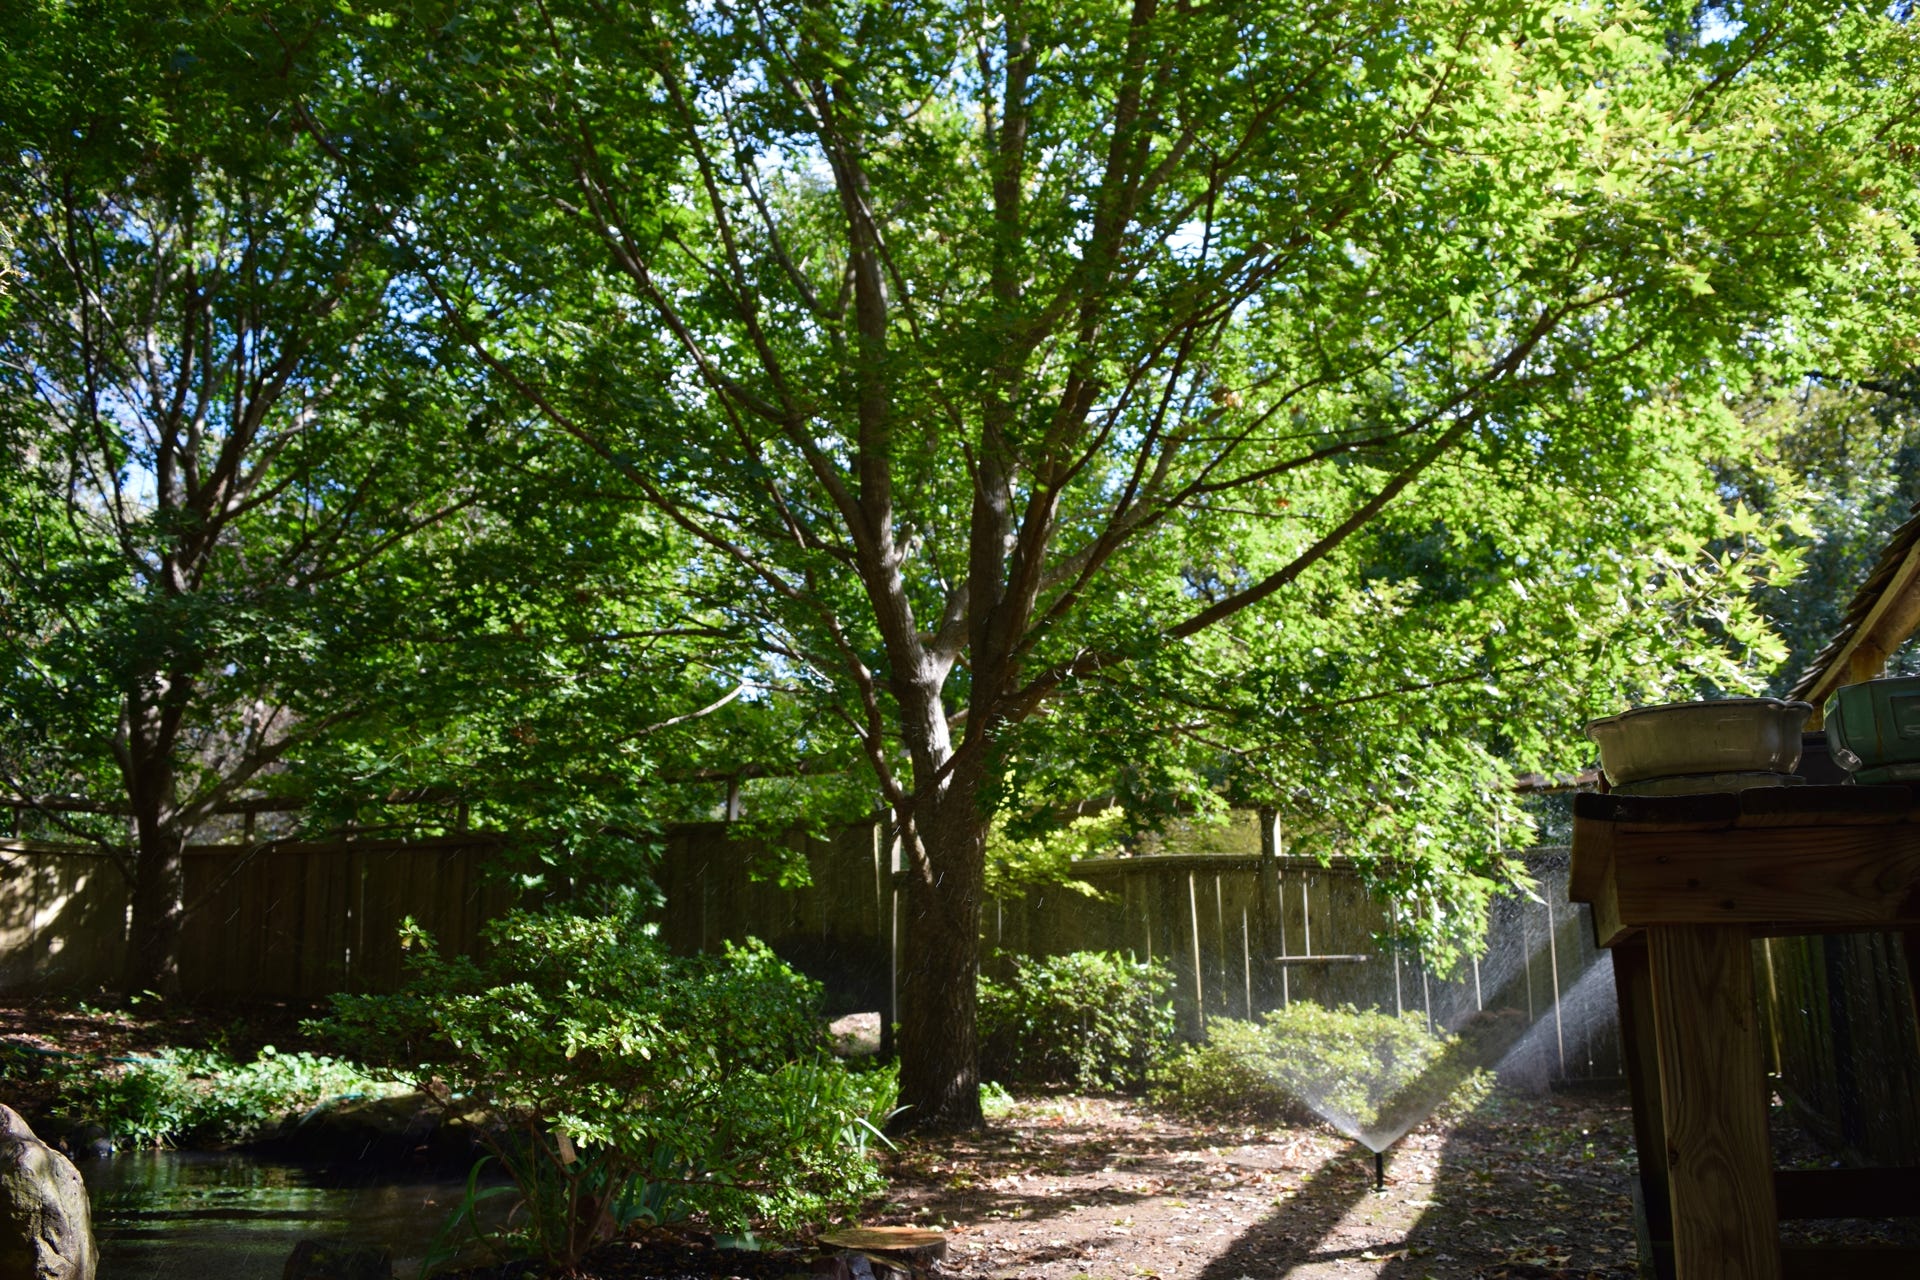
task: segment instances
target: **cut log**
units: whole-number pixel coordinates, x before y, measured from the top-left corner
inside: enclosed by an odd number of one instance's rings
[[[925,1265],[937,1261],[945,1255],[948,1240],[944,1233],[923,1228],[895,1226],[850,1228],[823,1234],[818,1238],[820,1243],[830,1247],[870,1253],[885,1259],[896,1259],[903,1263]]]

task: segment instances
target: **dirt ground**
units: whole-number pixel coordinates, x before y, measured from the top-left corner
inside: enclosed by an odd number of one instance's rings
[[[1190,1123],[1124,1099],[1067,1098],[1024,1101],[977,1139],[907,1147],[893,1158],[893,1198],[879,1220],[945,1227],[951,1239],[945,1273],[984,1280],[1261,1280],[1537,1278],[1627,1279],[1637,1274],[1627,1175],[1633,1157],[1625,1096],[1535,1098],[1498,1094],[1467,1123],[1450,1130],[1415,1130],[1388,1152],[1386,1191],[1374,1191],[1372,1153],[1327,1130]]]

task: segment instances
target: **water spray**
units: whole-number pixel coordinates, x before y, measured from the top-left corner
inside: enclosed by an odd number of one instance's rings
[[[1509,1059],[1538,1057],[1544,1040],[1545,1060],[1552,1060],[1590,1007],[1599,1012],[1610,1004],[1611,964],[1588,965],[1570,990],[1559,989],[1569,973],[1559,967],[1555,944],[1543,939],[1537,964],[1524,915],[1516,922],[1503,917],[1500,947],[1475,960],[1472,976],[1436,983],[1419,962],[1418,1006],[1405,1007],[1405,987],[1364,1014],[1349,1008],[1347,1015],[1293,1029],[1275,1021],[1274,1033],[1298,1033],[1301,1053],[1265,1067],[1272,1084],[1374,1155],[1372,1192],[1387,1193],[1385,1152],[1481,1070],[1503,1071]],[[1544,968],[1556,977],[1553,1015],[1535,1017],[1532,977]],[[1282,971],[1295,964],[1358,961],[1361,956],[1280,956]],[[1551,915],[1561,918],[1562,900],[1555,899]]]

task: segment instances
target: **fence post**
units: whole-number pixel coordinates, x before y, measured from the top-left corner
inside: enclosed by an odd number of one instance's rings
[[[1194,1005],[1192,1017],[1192,1037],[1197,1042],[1204,1040],[1206,1034],[1205,983],[1197,901],[1197,874],[1189,870],[1186,877],[1188,910],[1186,914],[1190,937],[1190,959],[1192,970]]]
[[[882,1012],[878,1053],[882,1060],[890,1060],[897,1054],[894,1027],[898,1020],[899,967],[900,963],[900,924],[898,878],[901,860],[901,851],[895,812],[884,808],[875,819],[876,866],[880,871],[881,899],[885,913],[880,923],[887,944],[888,956],[887,1007]]]
[[[1281,1001],[1277,971],[1282,968],[1276,961],[1282,950],[1279,868],[1281,833],[1279,817],[1275,808],[1263,807],[1259,810],[1260,856],[1255,899],[1255,936],[1251,943],[1253,953],[1251,979],[1254,1005],[1249,1011],[1250,1021],[1259,1013],[1274,1009]]]

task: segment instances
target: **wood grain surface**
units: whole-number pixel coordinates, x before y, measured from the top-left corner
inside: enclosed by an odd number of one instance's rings
[[[1816,827],[1765,827],[1708,834],[1698,832],[1618,831],[1613,836],[1611,889],[1619,919],[1628,926],[1687,923],[1779,923],[1807,928],[1894,928],[1920,923],[1920,826],[1900,825]]]
[[[1780,1256],[1748,931],[1737,926],[1686,926],[1649,929],[1648,949],[1678,1280],[1778,1280]]]

